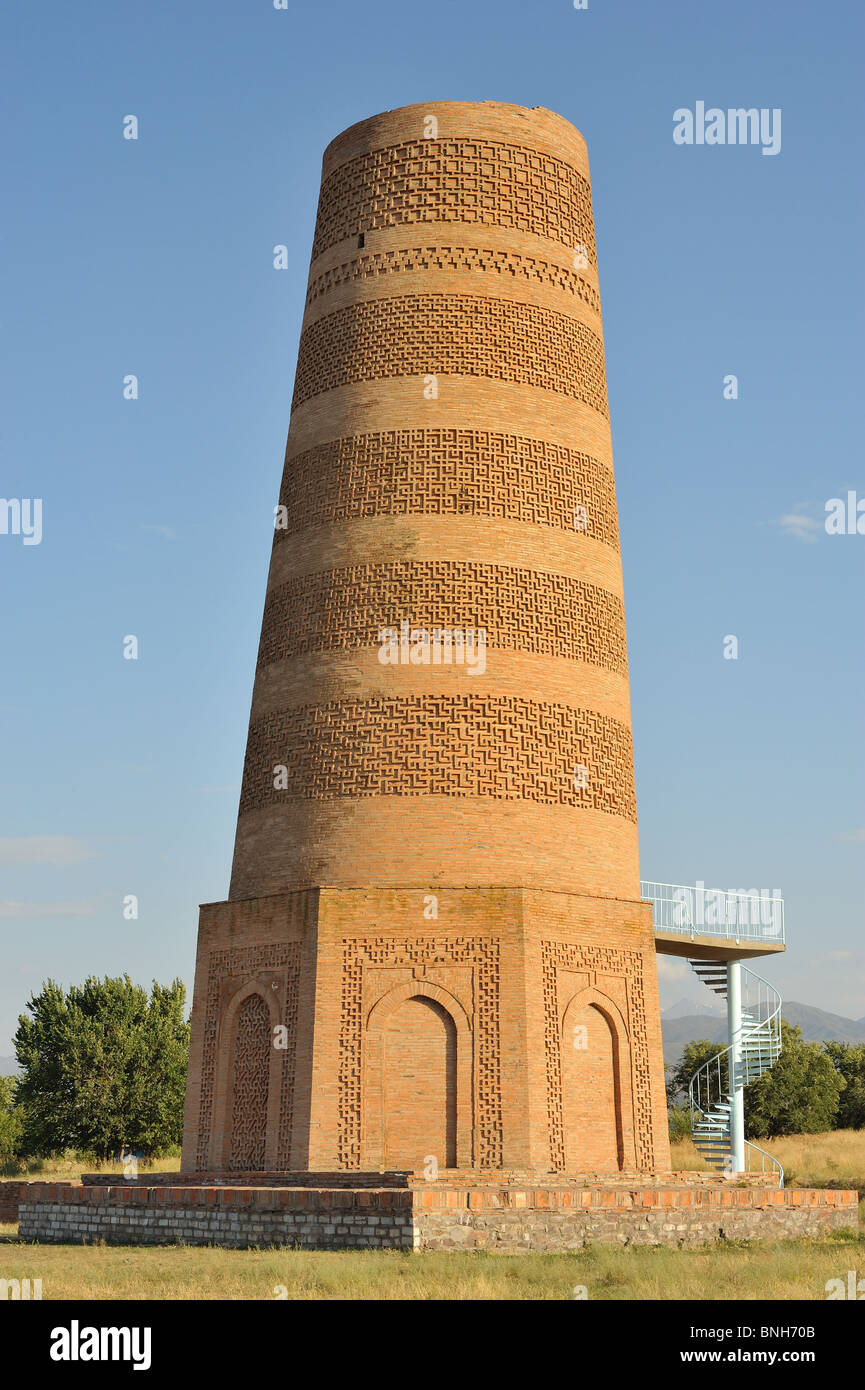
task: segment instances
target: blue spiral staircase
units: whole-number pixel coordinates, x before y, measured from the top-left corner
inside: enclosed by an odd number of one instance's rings
[[[641,882],[641,898],[652,903],[657,952],[686,958],[700,980],[728,1004],[728,1045],[696,1071],[689,1085],[692,1137],[697,1150],[711,1167],[729,1173],[769,1173],[783,1186],[783,1167],[773,1156],[744,1139],[743,1089],[774,1065],[781,1052],[781,996],[773,986],[745,966],[743,962],[785,951],[784,903],[777,894],[706,889],[702,883],[692,886]]]
[[[734,1090],[745,1087],[762,1075],[777,1061],[781,1050],[781,996],[774,987],[750,970],[742,968],[741,1028],[737,1040],[698,1069],[690,1082],[689,1093],[692,1136],[695,1147],[710,1166],[722,1171],[733,1172],[731,1117]],[[728,992],[727,969],[724,963],[702,959],[690,959],[689,963],[702,982],[726,1001]],[[783,1167],[774,1157],[750,1142],[745,1140],[745,1172],[772,1171],[783,1187]]]

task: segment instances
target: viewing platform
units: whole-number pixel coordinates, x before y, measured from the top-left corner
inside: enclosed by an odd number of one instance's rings
[[[659,953],[718,961],[741,960],[776,954],[786,950],[783,899],[774,894],[706,888],[702,883],[690,886],[641,881],[641,899],[652,902],[656,947]]]

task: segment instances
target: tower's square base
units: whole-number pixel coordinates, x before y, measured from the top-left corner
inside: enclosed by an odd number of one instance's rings
[[[182,1166],[185,1173],[417,1170],[432,1178],[444,1170],[649,1174],[670,1169],[651,906],[643,902],[526,888],[430,886],[413,888],[320,888],[208,905],[201,911]]]
[[[505,1253],[576,1250],[599,1243],[689,1247],[729,1240],[773,1240],[824,1235],[857,1225],[857,1193],[853,1191],[778,1189],[764,1181],[720,1179],[701,1174],[642,1183],[638,1177],[611,1183],[550,1178],[545,1184],[502,1174],[500,1181],[474,1182],[468,1174],[431,1183],[402,1173],[399,1186],[237,1186],[214,1182],[197,1186],[150,1184],[148,1179],[111,1186],[38,1183],[20,1183],[19,1230],[21,1238],[48,1243],[183,1244],[240,1248],[276,1246],[310,1250],[387,1249],[430,1251],[483,1249]],[[362,1175],[369,1182],[382,1175]]]

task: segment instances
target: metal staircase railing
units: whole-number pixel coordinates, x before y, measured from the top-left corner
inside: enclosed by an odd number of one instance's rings
[[[781,1049],[781,995],[766,980],[741,966],[742,986],[741,1030],[738,1040],[738,1061],[731,1076],[731,1047],[727,1047],[700,1067],[691,1080],[689,1090],[692,1136],[695,1146],[708,1163],[716,1169],[730,1171],[732,1162],[731,1115],[733,1090],[747,1086],[777,1062]],[[727,999],[727,972],[725,963],[691,958],[690,964],[699,978],[720,997]],[[745,1141],[745,1172],[775,1172],[782,1187],[784,1175],[782,1164],[757,1146]]]

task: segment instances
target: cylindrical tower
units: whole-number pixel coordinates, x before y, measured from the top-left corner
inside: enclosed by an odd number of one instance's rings
[[[508,105],[444,102],[405,107],[359,123],[335,139],[326,152],[254,690],[229,901],[201,908],[183,1161],[185,1171],[494,1169],[536,1173],[655,1172],[669,1165],[651,908],[641,903],[623,599],[588,164],[583,137],[557,114]]]
[[[639,877],[623,599],[588,164],[584,140],[570,124],[550,111],[497,104],[438,103],[406,107],[360,122],[333,141],[325,156],[290,428],[260,645],[230,897],[246,897],[317,885],[521,885],[624,898],[637,897]],[[425,649],[422,634],[443,630],[474,634],[467,651]],[[400,635],[386,665],[380,633]]]

